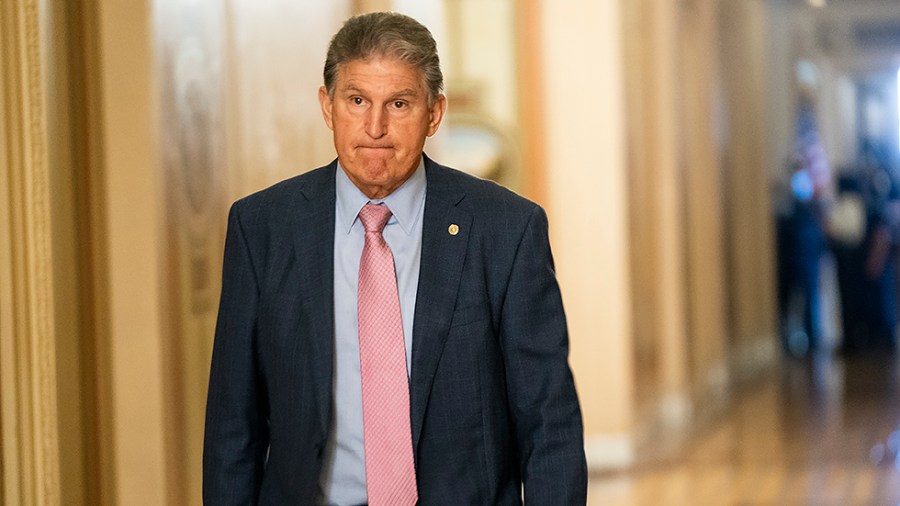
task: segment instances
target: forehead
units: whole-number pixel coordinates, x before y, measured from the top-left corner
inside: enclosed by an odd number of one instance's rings
[[[340,90],[350,89],[395,88],[408,88],[419,93],[424,87],[424,75],[422,71],[415,67],[396,59],[386,58],[374,58],[372,59],[357,59],[348,61],[340,66],[337,73],[336,88]]]

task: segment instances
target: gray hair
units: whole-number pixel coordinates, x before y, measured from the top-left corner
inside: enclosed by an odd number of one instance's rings
[[[430,106],[443,90],[443,79],[435,41],[427,28],[411,17],[393,12],[374,12],[349,18],[331,40],[328,49],[324,69],[324,83],[329,96],[333,97],[338,73],[343,64],[355,60],[369,60],[375,58],[385,58],[394,59],[418,69],[421,73],[428,93],[428,102]]]

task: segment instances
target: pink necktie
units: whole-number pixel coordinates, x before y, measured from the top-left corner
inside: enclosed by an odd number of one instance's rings
[[[366,204],[358,213],[365,230],[365,241],[360,263],[358,293],[358,314],[364,433],[365,462],[368,502],[370,506],[397,506],[414,505],[418,499],[411,438],[409,390],[404,339],[397,284],[392,253],[381,234],[392,213],[385,205]]]

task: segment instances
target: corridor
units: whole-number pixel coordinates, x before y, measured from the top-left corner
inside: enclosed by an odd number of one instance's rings
[[[897,358],[881,356],[848,360],[821,356],[813,361],[785,360],[760,380],[735,394],[730,405],[718,416],[694,429],[689,441],[671,455],[657,455],[650,449],[633,469],[615,473],[596,474],[591,477],[589,504],[617,506],[682,505],[719,506],[782,505],[900,505],[900,377]]]
[[[2,0],[0,9],[0,346],[0,504],[201,506],[208,378],[218,317],[228,210],[237,199],[335,160],[334,138],[317,99],[329,40],[350,15],[390,9],[414,17],[432,30],[439,51],[448,107],[445,122],[425,147],[430,159],[503,185],[544,207],[567,324],[570,365],[581,404],[591,474],[589,505],[900,505],[900,358],[781,360],[774,347],[785,328],[798,355],[818,329],[814,312],[829,315],[822,342],[834,344],[838,333],[834,296],[813,311],[813,280],[837,285],[840,275],[817,279],[813,253],[840,241],[852,274],[900,263],[900,0],[483,0],[306,0],[302,2],[220,2],[212,0]],[[277,253],[291,268],[303,241],[284,241]],[[884,318],[878,335],[889,336],[895,322]],[[860,297],[843,296],[865,308],[880,307]],[[676,431],[650,429],[661,423],[680,425]],[[883,288],[896,275],[882,269]]]

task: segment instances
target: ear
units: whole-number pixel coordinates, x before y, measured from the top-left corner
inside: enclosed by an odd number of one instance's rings
[[[426,134],[430,137],[436,133],[440,125],[446,111],[447,105],[447,100],[445,94],[440,94],[431,106],[429,126]]]
[[[333,102],[324,85],[319,88],[318,96],[324,120],[329,129],[333,130],[333,118],[332,114]]]

